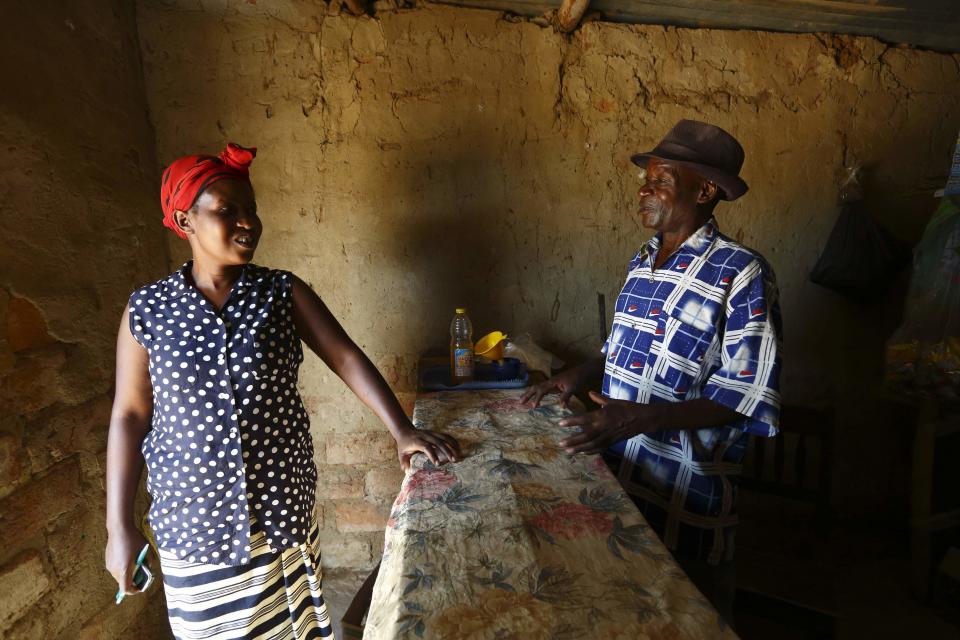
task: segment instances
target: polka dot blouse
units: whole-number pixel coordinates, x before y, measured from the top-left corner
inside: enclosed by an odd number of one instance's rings
[[[308,417],[296,388],[303,352],[293,321],[291,274],[247,264],[220,313],[184,278],[193,263],[189,262],[171,276],[133,292],[129,302],[130,329],[135,339],[148,351],[154,403],[152,426],[141,446],[148,470],[147,488],[153,500],[148,516],[160,547],[188,561],[209,564],[241,565],[249,562],[251,516],[262,529],[272,550],[293,547],[305,541],[312,515],[317,477]]]

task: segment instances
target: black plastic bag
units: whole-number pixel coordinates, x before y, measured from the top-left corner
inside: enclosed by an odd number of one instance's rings
[[[911,249],[880,226],[863,207],[856,169],[851,169],[847,179],[842,188],[840,198],[843,206],[825,247],[810,274],[811,281],[831,289],[857,301],[867,303],[876,301],[887,291],[895,276],[912,259]]]

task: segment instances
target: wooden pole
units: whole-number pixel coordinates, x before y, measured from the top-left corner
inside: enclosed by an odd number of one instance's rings
[[[589,4],[589,0],[563,0],[562,4],[557,14],[558,24],[558,28],[565,33],[570,33],[578,26]]]

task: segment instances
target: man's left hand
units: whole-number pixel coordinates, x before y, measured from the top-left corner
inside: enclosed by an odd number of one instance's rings
[[[597,410],[563,419],[558,424],[562,427],[580,426],[582,430],[558,443],[570,454],[581,453],[601,453],[615,443],[629,438],[641,433],[652,431],[658,428],[654,423],[654,411],[651,406],[630,401],[609,399],[591,391],[589,397],[601,407]]]

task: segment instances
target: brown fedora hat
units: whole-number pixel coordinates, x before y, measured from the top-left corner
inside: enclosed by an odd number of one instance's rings
[[[668,161],[691,168],[719,187],[722,199],[732,201],[745,194],[749,186],[738,176],[744,160],[744,150],[737,140],[728,132],[714,125],[692,120],[682,120],[675,125],[652,151],[631,156],[632,163],[645,168],[650,157]]]

